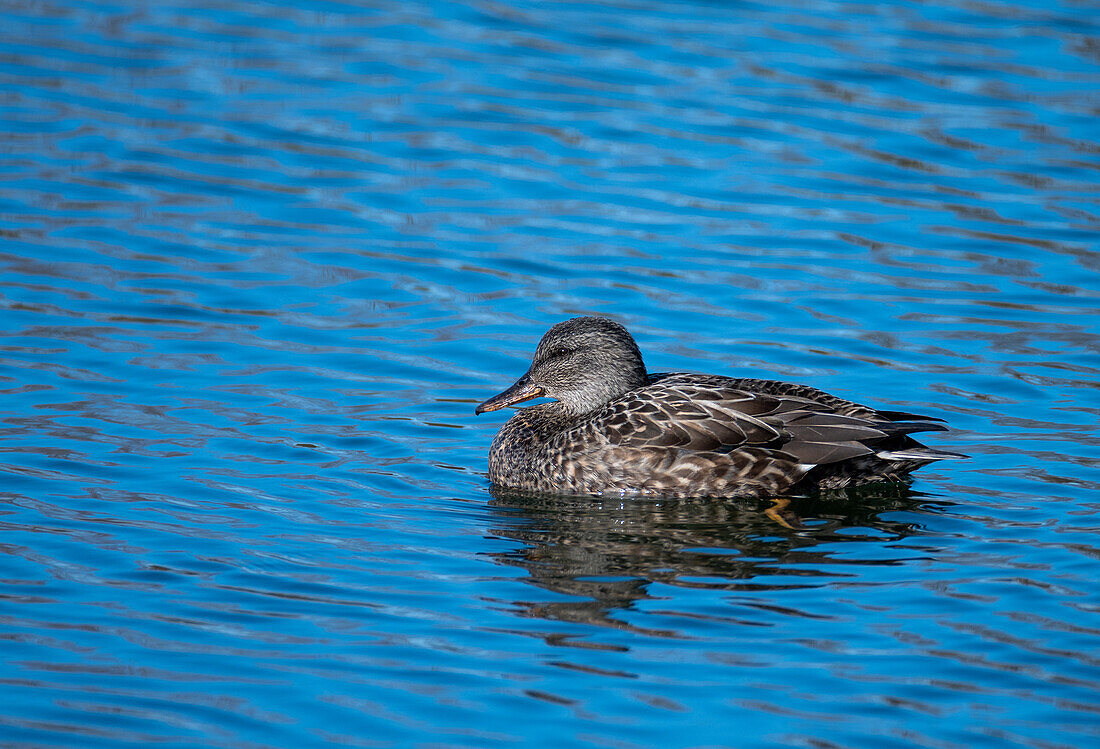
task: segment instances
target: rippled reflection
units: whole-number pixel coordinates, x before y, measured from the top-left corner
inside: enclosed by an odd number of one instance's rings
[[[615,614],[650,596],[651,584],[724,591],[761,591],[823,586],[839,577],[854,576],[858,570],[844,571],[845,566],[904,564],[928,553],[915,541],[900,543],[923,532],[913,514],[948,505],[897,485],[884,484],[796,499],[792,509],[813,518],[809,525],[796,530],[785,529],[763,513],[767,504],[723,499],[629,500],[558,496],[492,488],[492,503],[500,522],[492,527],[495,534],[524,544],[511,551],[493,555],[500,563],[524,568],[534,585],[581,600],[553,603],[515,604],[529,616],[622,627]],[[859,546],[867,544],[874,556],[860,559]],[[754,624],[732,617],[729,624]],[[883,555],[883,546],[895,553]],[[891,518],[902,514],[906,521]]]

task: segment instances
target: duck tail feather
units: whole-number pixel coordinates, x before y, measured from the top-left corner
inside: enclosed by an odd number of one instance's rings
[[[881,416],[890,421],[914,421],[947,423],[944,419],[906,412],[901,411],[885,410],[875,409],[876,413]]]
[[[921,446],[896,450],[884,450],[876,452],[876,456],[885,460],[920,460],[929,461],[946,459],[951,460],[968,459],[970,456],[964,454],[930,448]]]

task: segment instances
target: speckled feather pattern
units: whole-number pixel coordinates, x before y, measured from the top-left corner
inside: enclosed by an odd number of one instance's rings
[[[911,448],[916,444],[906,433],[943,428],[932,422],[891,422],[868,408],[804,386],[765,380],[736,379],[710,375],[673,374],[653,377],[652,384],[622,396],[584,419],[573,418],[556,402],[520,409],[497,434],[489,453],[489,478],[498,484],[527,490],[585,494],[621,493],[670,496],[768,496],[786,493],[813,471],[820,488],[837,488],[859,483],[902,479],[906,474],[937,457],[931,450],[926,460],[888,461],[875,458],[874,442],[879,449]],[[834,450],[836,459],[820,465],[805,463],[799,453],[823,446]],[[825,425],[805,423],[829,416]]]
[[[909,433],[945,429],[935,420],[903,412],[878,411],[807,386],[776,381],[675,373],[647,375],[642,383],[587,413],[577,414],[560,401],[519,409],[496,435],[489,452],[489,479],[498,484],[525,490],[575,494],[632,494],[677,497],[701,496],[766,497],[815,488],[837,488],[869,482],[902,480],[913,470],[941,457],[961,457],[927,448],[910,437]]]

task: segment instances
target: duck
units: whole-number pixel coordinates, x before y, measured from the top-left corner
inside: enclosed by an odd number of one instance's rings
[[[900,411],[871,408],[806,385],[779,381],[682,372],[648,373],[637,343],[624,326],[606,317],[584,316],[557,323],[544,334],[536,348],[529,368],[513,385],[476,406],[477,416],[543,396],[554,400],[518,409],[496,434],[488,453],[488,479],[498,487],[562,495],[763,498],[779,502],[781,497],[877,482],[905,482],[912,472],[936,460],[967,458],[961,454],[927,447],[910,435],[948,429],[941,419]]]

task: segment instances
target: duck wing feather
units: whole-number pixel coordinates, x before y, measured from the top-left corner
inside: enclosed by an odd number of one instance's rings
[[[612,445],[635,448],[646,447],[677,448],[691,452],[728,454],[753,448],[785,453],[783,458],[793,459],[805,469],[878,453],[906,444],[908,433],[946,430],[939,420],[902,412],[878,411],[807,386],[774,381],[679,373],[650,376],[650,384],[609,405],[600,420],[603,433]]]
[[[604,434],[611,443],[625,447],[672,447],[701,452],[727,452],[731,449],[743,446],[771,444],[783,440],[785,433],[781,424],[768,422],[767,418],[779,404],[773,397],[727,388],[697,388],[688,383],[654,383],[608,405],[601,421]]]

